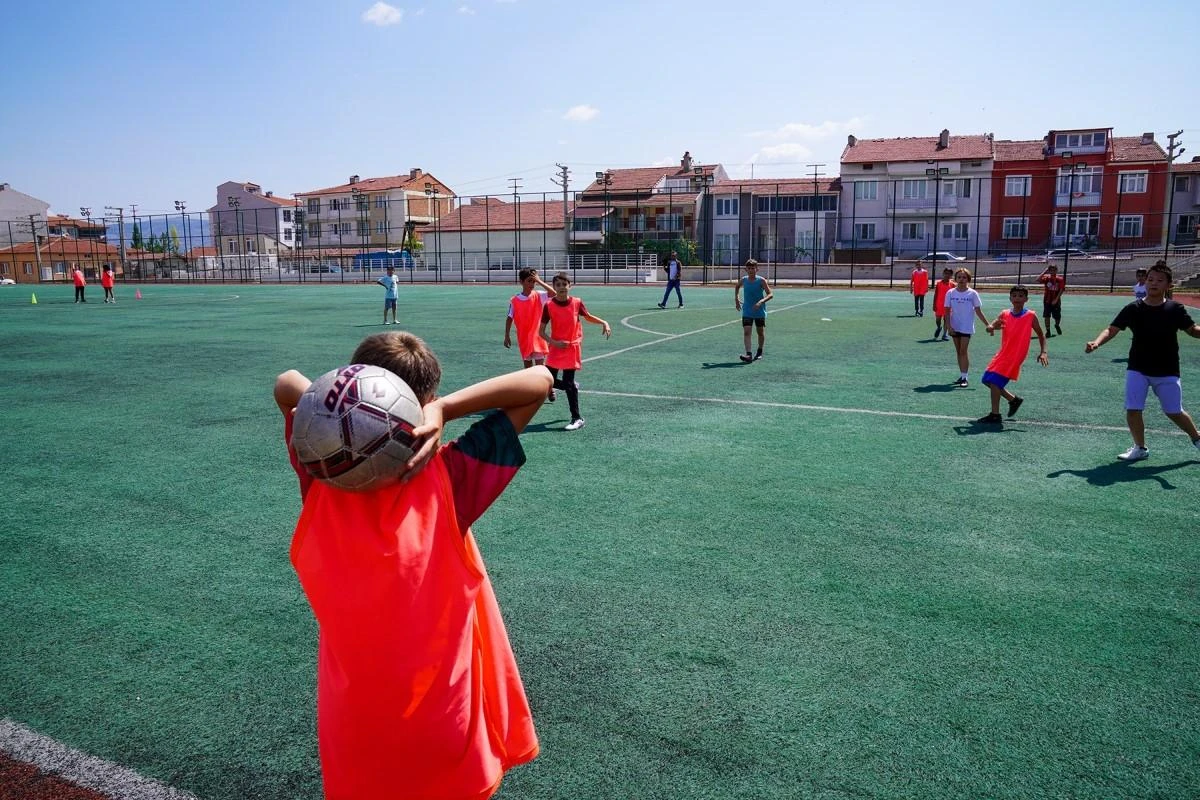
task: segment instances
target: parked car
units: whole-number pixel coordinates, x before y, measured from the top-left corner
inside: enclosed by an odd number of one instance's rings
[[[958,256],[950,252],[943,251],[927,253],[919,259],[922,261],[963,262],[967,258]]]
[[[0,279],[0,286],[9,286],[16,285],[16,281],[12,279],[8,278],[3,278],[5,279]]]
[[[1045,260],[1061,260],[1068,257],[1071,259],[1088,259],[1092,257],[1090,253],[1078,248],[1057,248],[1046,251]]]

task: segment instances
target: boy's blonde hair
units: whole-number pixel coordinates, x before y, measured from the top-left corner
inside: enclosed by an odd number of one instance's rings
[[[972,280],[972,273],[968,268],[960,267],[955,270],[954,275],[955,279],[961,273],[965,274],[968,280]]]
[[[422,339],[408,332],[397,331],[373,334],[365,338],[356,349],[350,363],[378,366],[388,370],[406,382],[423,405],[434,399],[441,376],[441,368],[436,356]]]

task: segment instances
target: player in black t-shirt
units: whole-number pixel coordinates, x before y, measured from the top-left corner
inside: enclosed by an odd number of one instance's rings
[[[1182,331],[1191,337],[1200,339],[1200,326],[1193,321],[1185,306],[1166,297],[1172,285],[1172,271],[1161,261],[1150,268],[1146,279],[1147,293],[1145,299],[1138,300],[1124,307],[1109,326],[1085,346],[1085,352],[1091,353],[1122,330],[1129,329],[1132,335],[1126,375],[1126,419],[1134,444],[1117,458],[1129,462],[1142,460],[1150,455],[1145,443],[1143,411],[1149,390],[1153,389],[1166,416],[1190,437],[1194,446],[1200,451],[1200,435],[1192,418],[1182,407],[1178,331]]]

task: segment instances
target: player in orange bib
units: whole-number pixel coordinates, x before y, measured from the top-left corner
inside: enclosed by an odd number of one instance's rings
[[[575,375],[582,365],[582,320],[601,325],[603,334],[607,339],[612,334],[608,322],[589,313],[580,298],[570,296],[571,281],[566,272],[558,272],[552,280],[555,297],[547,302],[543,310],[540,333],[548,342],[549,350],[546,362],[554,377],[554,386],[564,390],[567,395],[571,420],[564,430],[575,431],[585,426],[585,422],[580,413],[578,397],[578,386],[575,381]],[[563,375],[559,379],[560,368]]]
[[[470,528],[510,482],[526,459],[517,435],[540,408],[553,378],[540,366],[493,378],[435,400],[441,366],[422,341],[409,333],[391,332],[369,336],[356,350],[352,362],[384,366],[406,381],[422,401],[424,421],[414,432],[421,446],[408,464],[404,482],[368,492],[347,492],[309,478],[289,444],[289,456],[300,479],[303,506],[291,544],[291,560],[319,625],[317,722],[324,791],[327,800],[484,800],[496,792],[506,770],[535,758],[539,749],[530,710],[492,587]],[[285,418],[285,434],[290,442],[293,409],[310,381],[294,370],[278,377],[274,397]],[[460,438],[439,447],[444,422],[493,408],[501,409],[475,422]]]
[[[112,265],[105,264],[101,277],[101,284],[105,294],[104,303],[115,303],[116,301],[114,292],[115,278]]]
[[[913,296],[915,316],[922,317],[924,313],[925,299],[929,286],[929,274],[925,269],[921,261],[917,260],[910,276],[910,292]]]
[[[1048,366],[1046,338],[1036,314],[1024,307],[1028,300],[1028,290],[1022,286],[1014,286],[1010,291],[1011,310],[1006,308],[986,329],[991,336],[997,328],[1002,330],[1001,346],[983,374],[982,381],[990,390],[991,412],[977,421],[984,424],[997,424],[1003,421],[999,409],[1001,396],[1008,401],[1008,418],[1014,416],[1024,399],[1007,390],[1007,384],[1019,378],[1021,367],[1028,354],[1031,342],[1031,333],[1036,333],[1041,348],[1036,360],[1043,366]]]
[[[540,279],[536,269],[524,268],[519,271],[518,275],[522,290],[511,298],[506,316],[504,340],[504,348],[511,348],[512,342],[511,332],[516,327],[518,347],[524,366],[528,368],[537,364],[544,364],[548,348],[546,341],[539,333],[543,309],[547,299],[546,293],[534,289],[539,286],[548,291],[553,291],[553,287]],[[551,389],[547,397],[548,401],[552,402],[556,400],[555,390]]]
[[[946,315],[945,302],[946,295],[954,286],[952,279],[953,271],[949,268],[943,268],[942,279],[935,283],[934,292],[934,301],[935,327],[934,340],[948,341],[949,337],[949,324],[944,324]]]

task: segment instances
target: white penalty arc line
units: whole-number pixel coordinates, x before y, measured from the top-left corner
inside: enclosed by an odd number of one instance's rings
[[[667,334],[642,328],[632,325],[628,321],[639,316],[650,315],[655,312],[646,312],[639,314],[631,315],[622,319],[620,324],[631,329],[641,332],[661,336],[661,338],[582,359],[581,364],[621,354],[638,349],[709,331],[741,322],[740,317],[705,327],[677,334]],[[774,314],[831,299],[832,295],[773,310],[769,313]]]
[[[129,769],[71,748],[9,719],[0,719],[0,750],[15,759],[36,766],[45,772],[68,780],[79,786],[122,800],[198,800],[196,796],[145,777]]]
[[[663,395],[595,390],[580,390],[580,394],[661,401],[674,401],[695,402],[837,413],[964,423],[975,422],[973,418],[913,412],[827,406],[822,405],[689,396]],[[1072,430],[1128,433],[1127,427],[1068,423],[1022,419],[1010,421],[1014,424]],[[1170,434],[1185,435],[1180,430],[1155,429],[1154,434]]]

